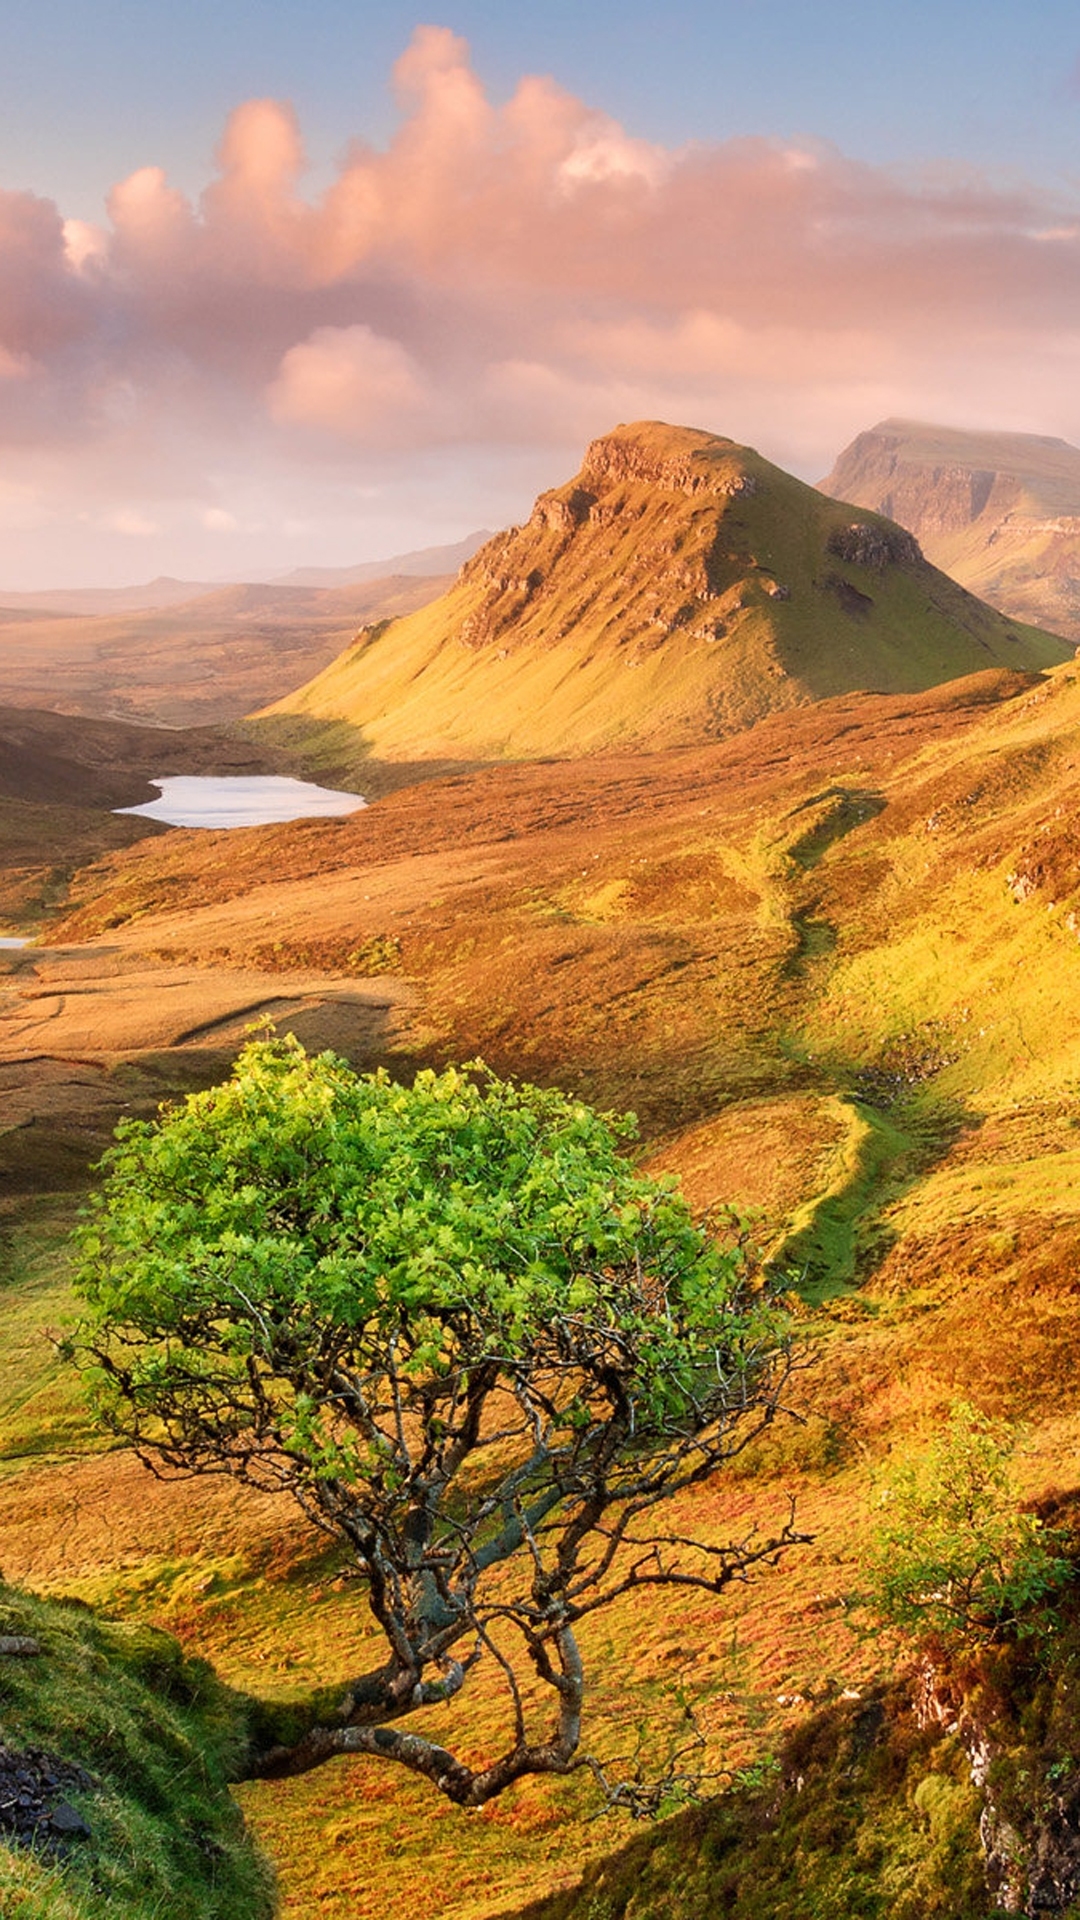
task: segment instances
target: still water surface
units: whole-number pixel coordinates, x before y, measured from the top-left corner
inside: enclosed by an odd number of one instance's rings
[[[324,788],[284,776],[173,776],[150,782],[161,791],[158,800],[138,806],[114,810],[119,813],[137,815],[176,826],[206,828],[240,828],[317,816],[347,815],[367,805],[362,796]]]

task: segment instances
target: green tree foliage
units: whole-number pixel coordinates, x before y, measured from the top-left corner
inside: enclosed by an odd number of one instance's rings
[[[325,1695],[252,1754],[252,1772],[291,1774],[347,1751],[398,1759],[462,1804],[480,1804],[526,1773],[564,1772],[587,1761],[579,1747],[583,1673],[575,1629],[582,1619],[638,1587],[723,1587],[797,1538],[789,1522],[774,1538],[712,1544],[662,1531],[654,1509],[709,1476],[772,1417],[784,1372],[782,1323],[763,1295],[750,1290],[741,1249],[713,1246],[670,1183],[640,1177],[619,1147],[633,1128],[556,1092],[501,1081],[483,1069],[420,1073],[410,1089],[289,1041],[259,1039],[245,1048],[230,1082],[120,1131],[81,1234],[81,1288],[91,1314],[80,1343],[104,1421],[158,1466],[227,1472],[255,1486],[289,1490],[312,1520],[344,1543],[364,1575],[368,1606],[385,1640],[385,1661],[351,1683],[330,1710]],[[458,1695],[481,1657],[497,1664],[505,1681],[509,1727],[505,1749],[477,1768],[394,1723],[418,1707]]]
[[[924,1635],[935,1634],[971,1644],[991,1640],[1010,1630],[1029,1631],[1046,1618],[1046,1604],[1070,1571],[1055,1536],[1046,1532],[1034,1515],[1019,1511],[1009,1466],[1010,1437],[1006,1428],[960,1402],[951,1411],[948,1423],[923,1455],[894,1472],[882,1490],[878,1521],[865,1562],[874,1610],[885,1624]]]

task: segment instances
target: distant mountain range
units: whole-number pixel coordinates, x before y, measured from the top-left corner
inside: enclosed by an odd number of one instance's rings
[[[850,690],[913,691],[990,666],[1043,667],[1065,657],[1080,635],[1080,451],[1062,440],[1010,433],[974,433],[889,419],[857,437],[816,490],[726,438],[652,422],[622,427],[594,442],[575,478],[539,498],[526,526],[342,568],[299,568],[266,582],[217,584],[162,578],[137,586],[0,595],[0,701],[174,727],[221,723],[264,708],[320,721],[346,720],[376,757],[495,757],[683,743],[725,735],[778,710]]]
[[[116,588],[52,589],[26,593],[0,590],[0,620],[7,609],[25,614],[56,613],[74,616],[100,616],[168,609],[202,599],[231,586],[254,585],[334,589],[394,577],[427,578],[454,573],[491,535],[484,529],[452,544],[425,548],[377,560],[339,568],[307,567],[251,581],[187,581],[163,575],[144,583]]]
[[[300,567],[274,578],[274,584],[312,587],[333,587],[359,584],[389,576],[426,577],[454,573],[492,537],[491,530],[485,529],[452,544],[425,548],[394,556],[390,560],[370,562],[343,568]]]
[[[1016,433],[968,431],[889,418],[860,435],[846,448],[819,487],[826,494],[888,515],[916,535],[927,557],[973,592],[1009,615],[1080,641],[1080,451],[1062,439]]]
[[[1044,667],[1068,656],[1062,641],[1002,617],[926,562],[911,535],[878,514],[837,504],[740,445],[704,432],[647,422],[621,427],[593,443],[576,478],[539,498],[527,525],[495,536],[467,563],[447,593],[418,612],[363,632],[340,658],[272,711],[320,721],[347,720],[375,756],[522,756],[689,743],[732,733],[775,711],[851,690],[914,691],[988,667]]]

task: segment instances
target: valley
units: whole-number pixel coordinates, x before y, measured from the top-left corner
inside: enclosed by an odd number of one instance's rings
[[[919,1448],[958,1398],[1016,1426],[1021,1492],[1075,1502],[1080,1415],[1074,1368],[1080,1213],[1080,678],[1070,644],[992,612],[924,562],[898,527],[838,506],[715,436],[652,428],[604,437],[575,481],[542,497],[526,528],[495,537],[431,606],[381,615],[324,672],[241,724],[170,733],[73,711],[109,699],[104,654],[66,716],[11,706],[0,723],[5,928],[34,940],[0,956],[0,1161],[5,1335],[0,1347],[0,1563],[5,1581],[169,1629],[231,1684],[283,1699],[303,1684],[360,1670],[369,1641],[355,1584],[296,1508],[223,1478],[158,1479],[90,1427],[76,1381],[44,1337],[72,1324],[68,1230],[116,1121],[222,1079],[254,1022],[398,1077],[480,1056],[493,1068],[638,1117],[643,1165],[678,1175],[695,1210],[739,1209],[793,1316],[799,1359],[782,1417],[721,1477],[680,1497],[679,1521],[711,1538],[774,1525],[792,1496],[809,1542],[722,1596],[634,1597],[590,1630],[590,1733],[605,1759],[653,1760],[684,1736],[691,1701],[701,1765],[719,1799],[638,1840],[630,1869],[607,1864],[628,1838],[581,1777],[526,1784],[468,1815],[393,1768],[357,1757],[288,1782],[246,1783],[237,1796],[279,1872],[286,1920],[381,1911],[486,1920],[554,1895],[559,1920],[760,1910],[747,1848],[839,1751],[911,1662],[903,1645],[865,1632],[862,1549],[884,1467]],[[876,1908],[857,1873],[806,1916],[989,1914],[974,1790],[957,1736],[935,1729],[896,1786],[897,1840],[878,1876],[894,1904]],[[357,786],[374,803],[352,816],[226,831],[172,829],[111,813],[167,772],[284,772]],[[129,698],[161,719],[197,709],[162,673]],[[493,1721],[493,1688],[479,1684],[467,1738],[481,1752]],[[830,1776],[816,1846],[848,1789]],[[426,1707],[419,1723],[443,1735],[455,1708]],[[731,1855],[722,1898],[707,1873]]]
[[[72,594],[81,609],[72,613],[49,605],[19,605],[17,596],[0,597],[0,703],[47,708],[62,713],[173,728],[216,726],[234,721],[271,696],[287,693],[303,678],[335,658],[361,623],[382,621],[418,609],[447,586],[450,575],[404,574],[337,585],[242,585],[200,589],[189,597],[183,583],[161,604],[126,609],[93,611],[97,601]]]

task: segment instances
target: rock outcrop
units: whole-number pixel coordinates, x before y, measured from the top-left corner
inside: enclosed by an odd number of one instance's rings
[[[89,1793],[96,1783],[85,1770],[37,1747],[20,1751],[0,1744],[0,1843],[30,1846],[49,1855],[62,1857],[72,1842],[89,1837],[90,1829],[83,1818],[65,1797],[68,1792]]]
[[[913,1690],[916,1719],[921,1726],[935,1726],[958,1738],[967,1757],[971,1780],[984,1800],[978,1827],[988,1889],[996,1911],[1047,1920],[1073,1912],[1080,1893],[1080,1784],[1075,1777],[1071,1756],[1064,1756],[1056,1763],[1043,1758],[1046,1777],[1038,1791],[1024,1797],[1023,1818],[1001,1804],[1001,1783],[1008,1780],[1016,1800],[1015,1778],[1026,1756],[1003,1745],[1002,1728],[988,1725],[976,1702],[966,1699],[955,1681],[929,1661],[922,1662]]]

